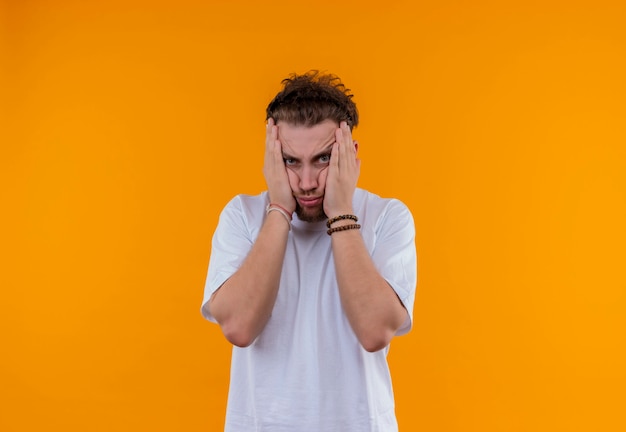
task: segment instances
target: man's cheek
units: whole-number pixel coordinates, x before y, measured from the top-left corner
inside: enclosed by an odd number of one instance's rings
[[[287,171],[288,179],[291,190],[295,193],[298,189],[299,181],[299,176],[292,170],[288,168],[286,171]]]

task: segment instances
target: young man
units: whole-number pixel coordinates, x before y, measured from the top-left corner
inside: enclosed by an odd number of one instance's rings
[[[416,281],[416,257],[413,219],[407,207],[396,199],[384,199],[356,187],[360,166],[351,132],[358,123],[358,114],[352,97],[337,77],[313,72],[284,79],[284,88],[267,107],[266,145],[264,167],[267,191],[257,196],[239,195],[229,202],[222,213],[214,235],[202,311],[204,317],[219,324],[225,337],[233,344],[230,387],[225,431],[318,432],[397,431],[393,394],[386,356],[392,336],[407,333],[411,327]]]

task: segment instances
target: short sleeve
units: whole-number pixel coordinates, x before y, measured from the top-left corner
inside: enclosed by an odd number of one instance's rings
[[[417,256],[415,244],[415,231],[414,220],[408,208],[400,200],[391,200],[379,219],[376,228],[376,243],[372,254],[372,258],[379,272],[395,291],[408,312],[408,319],[398,331],[397,335],[405,334],[411,329],[413,320],[413,309],[417,279]]]
[[[234,197],[221,212],[218,224],[213,236],[207,277],[205,283],[204,296],[201,309],[202,315],[209,321],[216,322],[206,306],[213,293],[219,289],[223,284],[227,280],[239,269],[253,244],[252,236],[249,230],[245,214],[240,197]]]

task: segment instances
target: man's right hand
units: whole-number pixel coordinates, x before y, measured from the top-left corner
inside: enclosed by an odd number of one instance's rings
[[[263,171],[266,182],[271,203],[280,205],[291,212],[295,212],[296,202],[291,189],[288,176],[283,159],[281,142],[278,139],[278,127],[274,122],[274,118],[269,118],[266,127],[266,144],[264,166]]]

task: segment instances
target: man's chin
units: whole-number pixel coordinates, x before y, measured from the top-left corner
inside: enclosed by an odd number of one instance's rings
[[[323,210],[323,206],[316,207],[312,208],[307,208],[300,206],[298,203],[296,206],[296,213],[299,219],[305,222],[311,223],[323,221],[327,219],[327,217]]]

